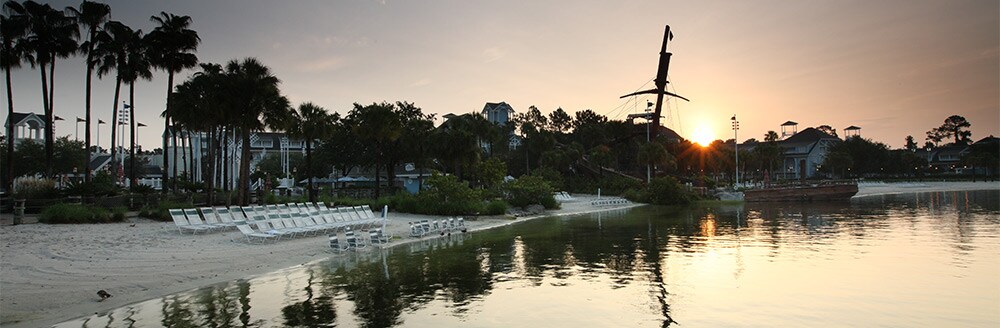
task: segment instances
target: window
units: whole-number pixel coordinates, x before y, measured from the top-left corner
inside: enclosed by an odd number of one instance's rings
[[[267,148],[272,148],[273,146],[273,140],[269,139],[262,139],[257,141],[253,146]]]

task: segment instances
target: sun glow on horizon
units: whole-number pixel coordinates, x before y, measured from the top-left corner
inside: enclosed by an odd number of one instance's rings
[[[692,140],[696,143],[704,147],[709,145],[716,139],[715,134],[712,128],[707,124],[703,123],[699,123],[693,132]]]

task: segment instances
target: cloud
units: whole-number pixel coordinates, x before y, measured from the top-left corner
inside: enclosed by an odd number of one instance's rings
[[[420,87],[425,86],[431,83],[433,81],[428,78],[423,78],[419,80],[414,82],[409,85],[411,87]]]
[[[328,57],[302,62],[295,67],[300,71],[307,72],[328,71],[335,70],[347,66],[347,61],[345,57],[333,56],[332,57]]]
[[[502,59],[506,55],[506,51],[498,47],[492,47],[484,50],[483,53],[487,63],[495,61]]]

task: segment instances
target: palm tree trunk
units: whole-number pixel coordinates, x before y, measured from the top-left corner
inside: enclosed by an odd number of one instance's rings
[[[187,143],[186,143],[188,131],[185,129],[182,130],[183,134],[180,138],[180,144],[182,145],[181,156],[181,164],[184,165],[183,170],[186,178],[191,182],[190,173],[187,166],[187,154],[183,149],[187,147]],[[173,157],[175,162],[174,163],[174,170],[177,171],[178,167],[177,160],[178,156],[176,154],[176,146],[175,148],[175,153]],[[177,137],[175,134],[174,139],[175,146],[177,143]]]
[[[56,65],[56,55],[53,53],[51,62],[49,68],[49,89],[48,93],[49,101],[49,107],[54,111],[54,69]]]
[[[248,182],[249,176],[249,167],[251,154],[249,145],[250,141],[250,135],[249,131],[244,129],[240,132],[242,141],[241,153],[238,182],[238,197],[237,201],[240,206],[245,206],[249,204],[249,186]]]
[[[176,126],[172,126],[172,128],[175,132],[171,136],[174,147],[173,146],[171,158],[172,160],[171,167],[173,172],[174,180],[174,184],[172,184],[172,191],[176,193],[177,189],[177,182],[179,178],[178,171],[178,156],[177,152],[178,144],[178,135],[184,131],[176,129]],[[183,142],[181,142],[181,146],[183,146]],[[171,124],[173,123],[171,119]]]
[[[48,82],[45,70],[45,63],[41,63],[40,69],[42,86],[43,108],[45,116],[45,121],[46,125],[44,131],[45,135],[46,177],[52,177],[53,145],[53,117],[51,109],[48,99]]]
[[[7,147],[6,152],[7,165],[6,166],[6,177],[5,186],[7,191],[9,192],[13,190],[13,169],[14,139],[14,122],[10,122],[7,127],[6,136]],[[12,97],[11,70],[8,66],[5,70],[6,82],[6,87],[8,103],[8,118],[12,117],[14,112]]]
[[[129,88],[129,104],[131,108],[129,112],[130,118],[130,159],[129,163],[130,171],[129,177],[130,181],[130,185],[133,189],[136,182],[136,166],[135,168],[136,157],[135,144],[136,146],[135,134],[136,130],[135,119],[135,114],[136,108],[134,105],[134,85],[136,81],[131,81]]]
[[[196,171],[196,166],[193,149],[195,145],[191,136],[191,132],[190,130],[187,136],[188,146],[188,166],[189,178],[192,182],[195,181],[193,175],[194,177],[194,171]]]
[[[85,151],[84,162],[81,167],[84,172],[84,182],[90,182],[91,178],[91,171],[89,166],[91,155],[90,149],[91,147],[91,97],[92,81],[91,77],[93,68],[92,60],[88,54],[87,63],[87,71],[85,91]]]
[[[120,90],[122,82],[120,75],[116,77],[115,93],[113,103],[113,107],[111,121],[111,138],[110,151],[111,157],[110,164],[112,168],[116,167],[117,162],[115,157],[117,153],[115,145],[116,145],[116,139],[118,127],[118,107],[117,103],[119,100]],[[112,170],[113,178],[117,179],[116,171]]]
[[[229,154],[228,139],[230,132],[228,128],[224,128],[223,135],[221,139],[223,152],[222,156],[223,170],[223,181],[222,179],[223,187],[223,191],[230,191],[229,186],[230,188],[229,180],[230,176],[229,167],[230,169],[229,160]]]
[[[209,129],[208,142],[208,156],[209,160],[207,164],[207,173],[208,175],[206,180],[207,197],[208,203],[214,205],[215,173],[215,133],[216,129],[213,127]]]
[[[312,167],[311,148],[311,140],[307,137],[305,141],[306,143],[306,171],[308,175],[308,181],[307,185],[308,189],[308,197],[310,202],[315,202],[316,198],[314,193],[313,180]]]
[[[163,162],[164,168],[161,177],[164,184],[162,190],[163,194],[167,192],[168,171],[170,166],[169,161],[169,157],[167,149],[169,140],[168,141],[168,136],[173,134],[170,125],[170,108],[169,104],[170,100],[170,94],[172,90],[173,78],[173,72],[168,70],[168,83],[166,111],[164,122],[165,122],[163,138],[162,142],[163,146]],[[176,170],[174,173],[174,178],[176,178]],[[175,145],[175,152],[176,150],[176,143]]]

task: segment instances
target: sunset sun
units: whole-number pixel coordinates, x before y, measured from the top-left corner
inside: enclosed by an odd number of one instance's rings
[[[696,143],[704,147],[710,145],[716,138],[714,132],[711,127],[703,123],[698,125],[695,129],[693,133],[692,140]]]

